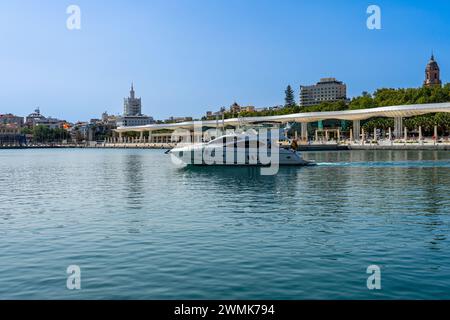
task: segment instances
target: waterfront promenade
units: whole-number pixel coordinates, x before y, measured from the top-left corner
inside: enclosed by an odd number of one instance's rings
[[[349,139],[337,141],[336,140],[322,141],[316,141],[304,142],[298,139],[298,151],[312,151],[367,150],[450,150],[450,142],[447,136],[436,141],[430,138],[426,138],[419,141],[415,139],[407,140],[387,140],[389,139],[379,140],[353,141]],[[171,142],[162,142],[158,143],[140,142],[137,140],[131,140],[127,142],[117,143],[119,142],[112,143],[103,141],[75,144],[45,144],[23,145],[1,145],[0,149],[71,149],[75,148],[106,149],[171,149],[177,146],[177,143]],[[289,143],[285,142],[281,146],[290,147]]]
[[[238,118],[202,121],[193,121],[165,124],[158,124],[130,127],[120,127],[112,131],[114,135],[105,141],[105,147],[138,147],[147,143],[168,144],[172,142],[172,133],[178,130],[189,130],[191,134],[191,141],[200,142],[204,139],[202,128],[219,129],[223,131],[229,128],[238,129],[266,124],[276,127],[297,123],[300,125],[300,130],[294,132],[289,138],[297,141],[303,150],[328,150],[345,148],[350,149],[354,148],[363,149],[427,149],[447,150],[449,145],[449,138],[448,133],[440,131],[437,124],[427,130],[419,125],[410,132],[404,122],[405,118],[437,113],[450,113],[450,103],[441,103],[392,106],[365,109],[325,112],[313,112],[271,116]],[[365,128],[362,122],[374,118],[393,118],[393,127],[380,129],[375,127],[369,133]],[[347,122],[352,122],[351,127],[346,129],[342,126],[333,128],[323,128],[319,123],[328,120]],[[312,123],[317,123],[317,127],[313,128]]]
[[[304,142],[298,139],[298,151],[321,151],[360,150],[450,150],[450,140],[446,137],[435,141],[432,139],[424,139],[420,141],[416,140],[388,140],[388,139],[373,141],[374,140],[358,141],[353,141],[349,139],[337,141],[336,140],[324,141],[316,141]],[[59,146],[55,146],[55,148],[95,148],[118,149],[171,149],[177,146],[177,143],[166,142],[154,143],[142,142],[130,140],[131,141],[119,143],[110,143],[106,141],[86,144]],[[291,145],[287,142],[283,142],[282,146],[287,148]],[[294,138],[289,140],[296,140]]]
[[[199,143],[213,138],[213,136],[206,136],[203,130],[205,128],[226,130],[231,128],[239,130],[263,124],[269,124],[277,128],[289,124],[300,123],[300,130],[295,132],[288,139],[295,140],[302,150],[374,149],[449,150],[450,145],[448,131],[441,129],[441,133],[437,124],[428,129],[428,133],[419,125],[410,132],[404,124],[404,118],[436,113],[450,113],[450,103],[436,103],[434,104],[422,104],[327,112],[315,112],[259,117],[237,118],[212,121],[191,121],[178,123],[158,124],[139,126],[124,126],[113,130],[113,135],[102,141],[91,141],[80,144],[52,145],[0,145],[0,148],[125,148],[142,148],[169,149],[175,147],[174,135],[179,129],[190,132],[192,141]],[[370,133],[365,130],[362,122],[373,118],[393,118],[393,128],[373,128]],[[352,122],[352,126],[346,129],[342,126],[334,128],[324,128],[318,124],[326,120],[334,120]],[[317,128],[313,129],[311,123],[318,123]]]
[[[304,143],[299,143],[298,151],[329,151],[336,150],[334,151],[347,150],[450,150],[450,141],[442,142],[435,142],[431,140],[427,141],[415,142],[378,141],[377,143],[369,142],[360,143],[345,141],[339,143],[332,141],[325,143],[320,142]],[[120,148],[143,149],[170,149],[176,146],[176,143],[113,143],[100,143],[102,144],[92,145],[87,147],[94,148]],[[288,143],[283,146],[289,147]]]

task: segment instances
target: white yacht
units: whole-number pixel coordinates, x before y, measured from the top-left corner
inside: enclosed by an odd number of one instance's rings
[[[180,145],[167,152],[179,162],[186,165],[206,165],[263,166],[273,164],[278,164],[284,166],[310,166],[316,163],[304,160],[299,152],[288,148],[281,147],[278,141],[267,139],[264,141],[260,141],[259,137],[256,133],[249,135],[244,133],[240,134],[232,134],[221,136],[207,143],[203,143]]]

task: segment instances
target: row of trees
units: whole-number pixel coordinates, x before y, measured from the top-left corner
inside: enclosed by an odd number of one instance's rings
[[[367,108],[372,108],[397,105],[421,104],[450,102],[450,84],[447,84],[442,87],[438,86],[432,87],[413,88],[401,89],[380,89],[375,91],[373,95],[365,92],[360,96],[353,99],[349,105],[349,109],[352,110]],[[450,114],[446,113],[439,113],[413,117],[404,119],[404,126],[411,131],[417,130],[420,125],[424,133],[429,134],[434,131],[436,125],[441,133],[448,133],[450,130]],[[387,129],[394,126],[394,119],[379,118],[368,120],[363,126],[367,130],[373,130],[373,128]]]
[[[433,133],[434,129],[434,126],[437,126],[440,132],[448,132],[450,129],[450,114],[446,113],[438,113],[434,114],[431,114],[420,116],[405,118],[403,124],[409,131],[413,131],[418,130],[419,126],[422,127],[423,133]],[[375,118],[371,119],[363,124],[363,128],[368,132],[372,132],[374,128],[380,129],[387,130],[394,127],[394,119],[390,118]]]
[[[364,91],[361,96],[354,97],[350,102],[345,101],[325,102],[316,105],[305,107],[301,107],[296,103],[294,90],[289,84],[285,91],[285,100],[284,107],[280,109],[269,109],[251,112],[245,111],[239,113],[239,117],[247,117],[268,116],[281,115],[304,112],[315,112],[338,111],[364,109],[397,105],[420,104],[433,103],[450,102],[450,83],[443,86],[401,89],[395,89],[385,88],[376,90],[373,94]],[[450,124],[446,115],[437,115],[439,116],[415,117],[407,120],[406,123],[419,123],[424,128],[429,126],[430,122],[437,121],[436,123],[439,127],[450,129]],[[236,115],[229,112],[225,112],[224,117],[226,119],[235,117]],[[377,119],[379,123],[385,125],[391,121],[388,119]]]
[[[66,140],[70,138],[70,136],[66,129],[58,128],[53,129],[46,126],[36,126],[33,128],[22,128],[22,134],[28,134],[33,135],[33,142],[40,143],[57,142],[61,142],[62,140]]]
[[[442,86],[400,89],[390,89],[386,88],[375,91],[373,95],[366,92],[364,92],[361,96],[353,98],[349,105],[350,110],[370,108],[398,105],[418,104],[435,103],[450,102],[450,83]]]
[[[302,112],[311,112],[334,111],[351,110],[364,109],[388,106],[401,105],[418,104],[435,103],[450,102],[450,83],[442,86],[400,89],[385,88],[376,90],[373,94],[364,91],[361,96],[354,97],[348,104],[343,101],[333,102],[325,102],[309,107],[297,108]],[[289,85],[285,92],[285,107],[289,107],[291,108],[297,106],[296,104],[292,102],[292,97],[294,93]]]
[[[293,99],[294,93],[290,85],[285,92],[285,107],[281,110],[273,111],[266,115],[278,115],[302,112],[315,112],[338,111],[364,109],[388,106],[417,104],[436,103],[450,102],[450,83],[443,86],[400,89],[383,88],[377,90],[372,94],[363,91],[362,95],[354,98],[348,103],[344,101],[332,102],[324,102],[314,106],[306,107],[301,107],[297,105]],[[450,131],[450,114],[446,113],[438,113],[408,118],[404,119],[404,126],[410,130],[416,130],[420,125],[424,132],[432,132],[436,124],[439,130],[447,132]],[[387,129],[394,126],[394,120],[387,118],[375,118],[365,122],[363,126],[365,130],[373,130],[374,128]],[[248,116],[255,116],[258,114],[254,113]]]

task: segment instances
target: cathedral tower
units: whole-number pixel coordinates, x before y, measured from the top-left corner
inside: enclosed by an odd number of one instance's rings
[[[437,86],[441,86],[442,83],[440,79],[440,70],[438,64],[435,60],[433,53],[431,57],[431,58],[426,67],[425,74],[426,72],[426,78],[424,82],[424,86],[428,87]]]

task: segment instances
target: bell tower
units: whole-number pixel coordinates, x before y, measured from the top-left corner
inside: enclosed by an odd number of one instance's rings
[[[425,72],[426,76],[424,83],[425,88],[426,87],[439,86],[443,85],[440,79],[440,69],[437,62],[435,60],[434,55],[433,53],[431,57],[426,67],[426,68]]]

